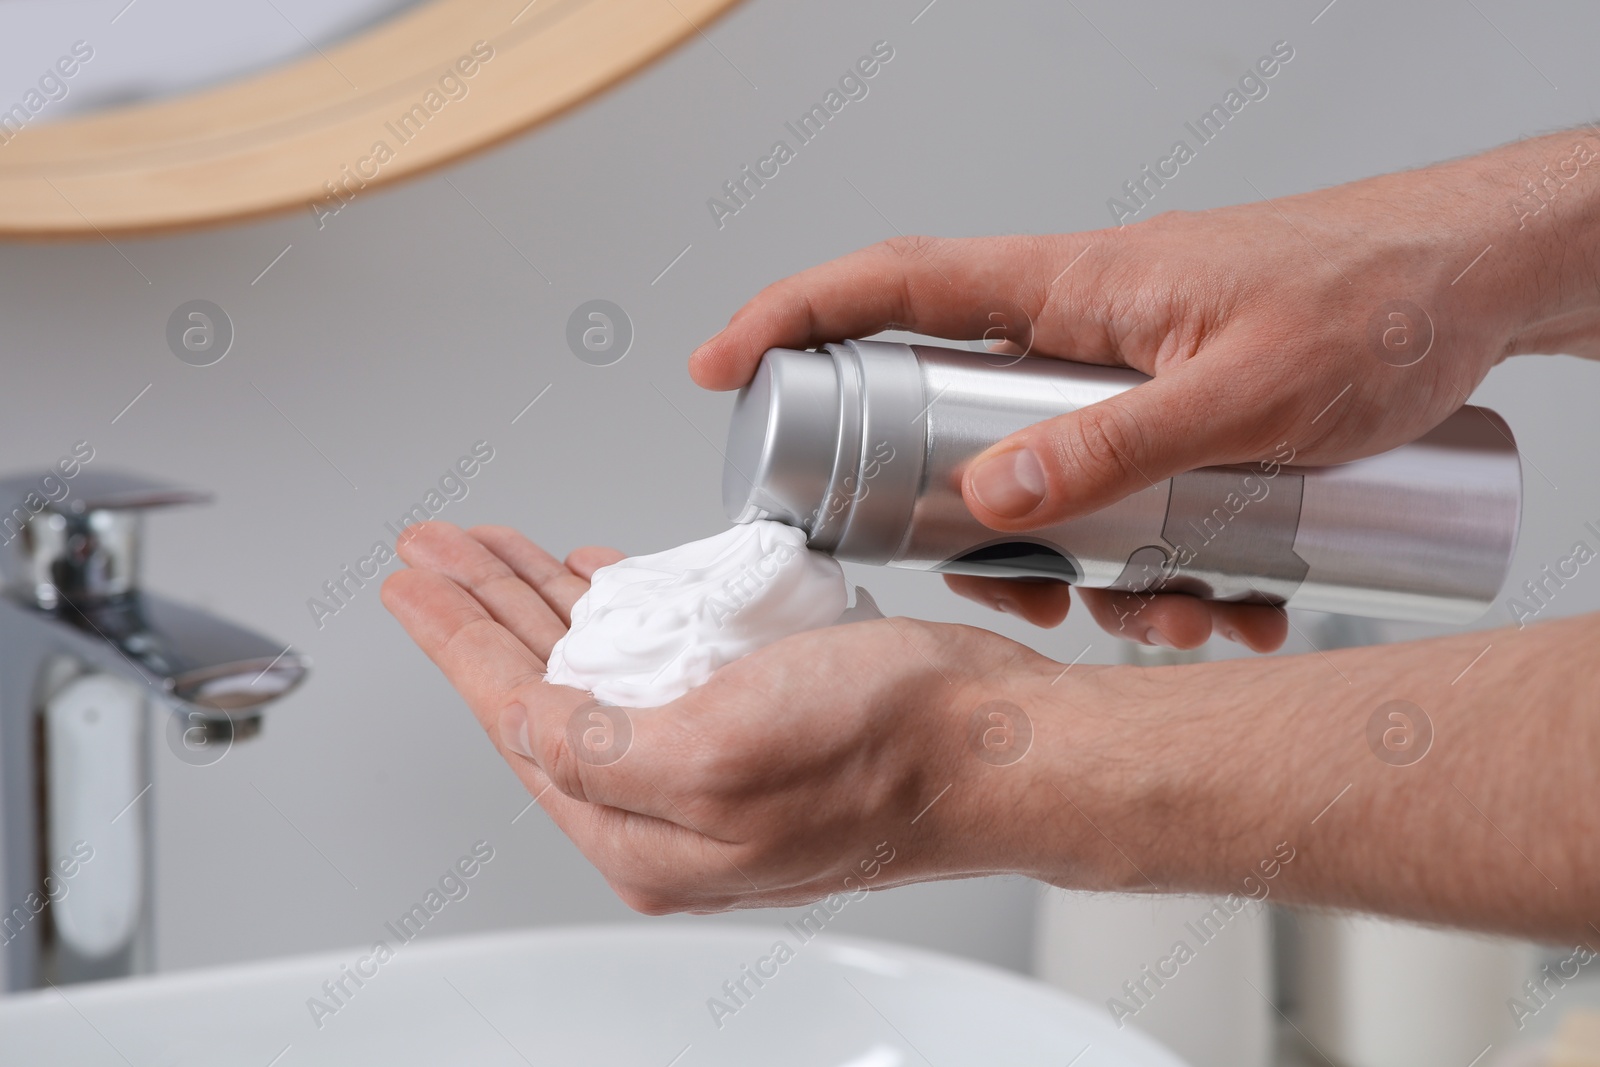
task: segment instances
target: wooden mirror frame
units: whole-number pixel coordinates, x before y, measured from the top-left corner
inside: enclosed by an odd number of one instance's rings
[[[292,208],[330,212],[360,192],[429,170],[524,131],[617,82],[703,28],[738,0],[436,0],[396,16],[355,39],[272,70],[211,89],[21,130],[0,146],[0,236],[75,237],[168,230],[228,222]]]

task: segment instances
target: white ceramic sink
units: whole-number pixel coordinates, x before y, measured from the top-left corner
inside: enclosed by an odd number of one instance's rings
[[[361,965],[370,976],[360,988],[348,977],[338,1006],[321,988],[369,953],[363,950],[31,992],[0,999],[0,1065],[22,1067],[68,1064],[78,1067],[277,1067],[468,1064],[474,1067],[788,1065],[815,1067],[961,1067],[971,1064],[1184,1067],[1173,1055],[1133,1029],[1117,1030],[1104,1010],[1008,973],[939,955],[824,932],[802,942],[792,929],[643,924],[490,934],[403,944],[390,961]],[[733,1001],[722,985],[742,979],[749,995]],[[307,1000],[314,996],[327,1003],[318,1026]],[[794,952],[781,963],[771,954],[780,939]],[[727,1006],[714,1020],[711,997]],[[768,973],[760,987],[746,973]]]

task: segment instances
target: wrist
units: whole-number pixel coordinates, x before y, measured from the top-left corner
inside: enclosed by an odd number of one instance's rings
[[[1063,885],[1055,871],[1065,861],[1083,884],[1092,875],[1081,847],[1062,838],[1072,832],[1072,808],[1066,797],[1077,792],[1072,768],[1064,766],[1059,756],[1072,745],[1070,695],[1077,680],[1107,668],[1079,664],[1063,675],[1064,664],[1017,645],[1008,663],[960,685],[946,705],[946,727],[940,733],[955,743],[947,758],[957,767],[952,791],[963,799],[961,818],[945,830],[952,842],[966,846],[961,863],[968,872],[1022,875]]]
[[[1031,712],[1034,736],[1028,757],[1019,762],[1012,808],[1017,812],[1016,871],[1064,888],[1145,892],[1190,889],[1201,879],[1191,861],[1198,840],[1184,828],[1197,801],[1192,763],[1182,759],[1173,738],[1181,720],[1192,717],[1193,703],[1156,696],[1168,687],[1161,671],[1124,666],[1076,665],[1063,674],[1063,664],[1049,662],[1049,669],[1030,679],[1027,693],[1017,699]]]
[[[1029,875],[1065,888],[1143,892],[1235,893],[1263,859],[1271,860],[1282,835],[1261,812],[1272,810],[1281,798],[1272,798],[1273,739],[1282,735],[1271,721],[1271,701],[1240,703],[1234,694],[1262,681],[1242,674],[1260,663],[1246,660],[1162,668],[1076,667],[1042,697],[1028,793],[1036,807],[1036,827],[1023,846]]]
[[[1480,261],[1453,286],[1467,290],[1460,298],[1496,308],[1507,339],[1501,356],[1539,352],[1591,354],[1600,343],[1600,130],[1586,127],[1521,142],[1457,165],[1472,169],[1464,180],[1484,209],[1484,218],[1473,230],[1484,252]]]

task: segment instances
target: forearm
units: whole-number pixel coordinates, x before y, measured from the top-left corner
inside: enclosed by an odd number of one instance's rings
[[[1265,895],[1281,901],[1348,908],[1540,938],[1600,937],[1588,924],[1600,918],[1600,614],[1516,630],[1476,632],[1416,643],[1161,669],[1111,669],[1095,675],[1088,687],[1101,707],[1062,708],[1040,732],[1045,751],[1037,770],[1072,796],[1072,806],[1058,804],[1046,848],[1081,865],[1086,849],[1107,881],[1128,889]],[[1379,716],[1378,732],[1401,728],[1383,706],[1407,700],[1432,722],[1433,741],[1423,758],[1369,744],[1369,722]],[[1083,873],[1043,858],[1045,878],[1082,884]]]
[[[1444,203],[1454,210],[1450,230],[1441,233],[1441,251],[1459,243],[1458,254],[1444,257],[1439,269],[1448,276],[1444,314],[1465,317],[1476,311],[1492,310],[1509,333],[1503,355],[1558,352],[1600,358],[1600,127],[1585,127],[1520,141],[1477,156],[1382,179],[1395,183],[1398,197],[1420,211]]]

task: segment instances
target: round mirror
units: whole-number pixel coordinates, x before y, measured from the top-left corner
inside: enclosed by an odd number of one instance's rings
[[[0,235],[77,236],[167,229],[222,222],[285,209],[331,212],[363,191],[440,165],[531,127],[625,77],[702,28],[737,0],[272,0],[248,10],[196,0],[98,0],[94,4],[34,5],[3,16],[11,25],[0,41],[0,68],[28,73],[30,81],[0,97]]]

